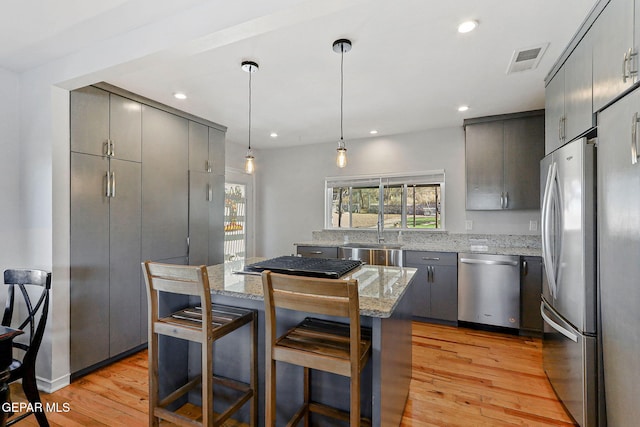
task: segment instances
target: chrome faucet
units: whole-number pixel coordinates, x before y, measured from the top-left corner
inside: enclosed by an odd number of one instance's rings
[[[378,243],[382,243],[385,240],[383,235],[384,229],[383,214],[379,212],[378,216],[377,229],[377,235]]]

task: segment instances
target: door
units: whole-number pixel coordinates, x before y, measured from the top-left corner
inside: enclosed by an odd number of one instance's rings
[[[212,174],[205,172],[197,172],[192,169],[189,173],[189,265],[210,265],[209,260],[209,214],[213,196],[213,189],[211,183]]]
[[[523,118],[504,120],[504,209],[539,209],[539,162],[544,155],[542,142],[544,137],[544,115]]]
[[[593,84],[592,79],[592,33],[588,32],[569,57],[564,66],[566,76],[570,76],[565,79],[565,87],[564,106],[566,119],[564,125],[565,141],[570,141],[577,137],[594,126],[593,118],[592,91]]]
[[[458,307],[457,272],[457,266],[431,266],[430,299],[430,318],[445,320],[454,322],[457,321]]]
[[[143,184],[142,201],[142,258],[155,261],[187,257],[188,217],[188,120],[152,107],[143,106],[143,161],[142,180]]]
[[[637,306],[640,299],[639,279],[640,275],[639,259],[640,249],[640,161],[636,153],[632,153],[632,148],[636,148],[638,133],[637,117],[640,112],[640,92],[636,90],[603,111],[599,118],[598,179],[599,251],[599,274],[601,298],[602,336],[607,413],[609,425],[616,426],[636,425],[640,417],[640,406],[637,401],[640,394],[640,326],[640,311]],[[632,131],[632,119],[635,123]]]
[[[634,0],[616,0],[608,3],[594,24],[591,30],[593,36],[593,112],[598,111],[630,87],[636,81],[637,76],[624,77],[625,69],[629,67],[629,60],[626,60],[629,50],[634,48]],[[633,67],[637,67],[637,56],[630,60],[634,63]]]
[[[140,256],[141,238],[141,163],[111,159],[110,166],[112,177],[112,197],[110,197],[110,220],[109,224],[110,244],[110,279],[109,306],[110,356],[115,356],[140,344],[142,338],[138,326],[140,322],[141,310],[141,296],[140,292],[141,270],[141,260]]]
[[[563,144],[564,140],[562,133],[564,128],[565,100],[565,69],[563,66],[547,85],[545,89],[545,154],[551,153]]]
[[[108,159],[103,157],[77,153],[71,153],[71,196],[70,239],[70,258],[73,262],[70,271],[70,364],[71,372],[75,372],[99,362],[109,357],[109,331],[106,326],[109,322],[109,200],[106,194],[109,165]]]
[[[91,86],[75,90],[70,92],[70,141],[71,151],[101,156],[107,154],[107,144],[109,137],[109,93]]]
[[[587,143],[586,139],[580,139],[562,147],[542,162],[541,176],[545,176],[545,196],[543,202],[542,220],[543,260],[546,279],[543,291],[550,305],[578,330],[587,333],[594,333],[596,329],[595,260],[595,234],[594,211],[595,207],[594,164],[593,145]]]
[[[540,307],[541,315],[544,320],[543,353],[543,364],[545,372],[556,393],[567,410],[581,427],[596,427],[597,413],[596,381],[597,377],[596,366],[596,337],[583,335],[566,322],[549,306],[543,302]]]
[[[140,162],[141,158],[142,119],[141,114],[142,107],[140,103],[131,100],[114,94],[110,94],[109,120],[110,126],[111,156],[118,159]]]
[[[254,237],[255,221],[253,213],[254,199],[254,175],[250,175],[238,170],[232,169],[227,169],[225,179],[224,212],[224,262],[241,257],[243,252],[245,257],[252,257],[255,251],[254,246]],[[234,230],[243,237],[239,240],[245,243],[238,243],[238,234],[234,234]],[[240,222],[241,227],[231,225],[235,222]]]
[[[504,159],[503,128],[503,120],[494,122],[480,123],[466,126],[465,130],[466,136],[465,140],[467,189],[466,194],[466,210],[499,210],[503,208],[502,204]]]

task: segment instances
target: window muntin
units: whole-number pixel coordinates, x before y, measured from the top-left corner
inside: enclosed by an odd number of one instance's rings
[[[420,174],[327,178],[325,182],[327,198],[325,205],[326,210],[325,227],[333,229],[377,229],[379,220],[383,221],[385,229],[439,230],[444,229],[444,171],[433,171]]]

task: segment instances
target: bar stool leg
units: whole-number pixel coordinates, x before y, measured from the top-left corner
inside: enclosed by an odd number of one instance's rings
[[[159,427],[159,419],[154,415],[155,409],[158,405],[158,349],[158,338],[155,333],[151,333],[148,347],[149,359],[149,427]]]
[[[252,344],[251,349],[251,377],[250,381],[253,392],[252,401],[250,409],[250,422],[252,427],[258,427],[258,356],[257,352],[258,344],[258,321],[256,312],[254,312],[252,319],[251,340]]]
[[[310,369],[306,367],[304,369],[304,400],[305,406],[304,427],[309,427],[310,412],[309,408],[310,402],[310,388],[311,384],[310,383],[311,379],[310,376]]]
[[[350,426],[360,426],[360,375],[357,373],[350,378]]]
[[[266,364],[265,377],[265,424],[269,427],[274,427],[276,419],[276,385],[275,381],[276,373],[276,365],[274,360],[268,354],[269,360]]]

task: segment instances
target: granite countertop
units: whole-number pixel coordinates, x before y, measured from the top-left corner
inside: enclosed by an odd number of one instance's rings
[[[398,241],[398,231],[385,232],[385,243],[389,244],[400,245],[403,250],[446,252],[461,253],[481,253],[503,255],[536,256],[541,256],[540,240],[538,236],[502,235],[477,235],[457,234],[442,232],[436,233],[404,232],[402,241]],[[347,244],[344,240],[344,236],[333,231],[314,232],[313,241],[293,243],[297,246],[345,246],[349,243],[371,243],[370,239],[375,237],[375,233],[359,232],[351,233]]]
[[[390,267],[364,265],[341,278],[345,280],[353,278],[358,280],[360,309],[361,315],[371,317],[386,318],[391,316],[400,298],[405,292],[416,271],[416,268]],[[264,260],[264,258],[247,258],[249,259],[234,261],[207,267],[212,294],[258,300],[264,300],[261,276],[233,273],[243,269],[245,264],[249,264]]]

